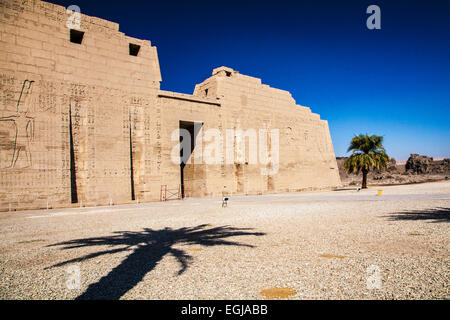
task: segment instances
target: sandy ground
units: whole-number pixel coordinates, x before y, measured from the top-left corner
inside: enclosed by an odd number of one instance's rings
[[[265,299],[272,288],[282,288],[289,293],[288,299],[449,299],[450,255],[450,181],[424,184],[382,187],[383,196],[376,196],[379,187],[361,191],[343,190],[330,192],[294,193],[249,197],[232,197],[227,208],[222,208],[219,199],[196,199],[124,206],[0,213],[0,299],[213,299]]]

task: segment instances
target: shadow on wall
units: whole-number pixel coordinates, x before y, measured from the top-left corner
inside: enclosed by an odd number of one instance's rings
[[[46,247],[62,246],[61,250],[95,246],[111,246],[111,249],[100,251],[54,265],[45,269],[57,267],[94,258],[99,256],[126,251],[130,251],[129,255],[117,266],[97,282],[90,285],[85,292],[76,298],[77,300],[94,299],[100,299],[117,300],[141,281],[146,274],[152,270],[165,255],[170,254],[176,258],[180,265],[179,276],[186,270],[193,258],[183,250],[173,248],[174,245],[190,245],[215,246],[220,245],[254,247],[248,244],[226,240],[227,238],[239,236],[262,236],[266,233],[252,232],[250,228],[236,228],[228,226],[224,226],[206,229],[206,224],[193,227],[186,227],[178,229],[167,228],[159,230],[154,230],[147,228],[139,232],[121,231],[109,236],[93,238],[79,239],[53,244]]]
[[[406,211],[390,214],[388,217],[392,218],[389,220],[430,220],[430,222],[450,222],[450,208],[439,207],[441,208],[437,208],[422,210],[416,210]]]

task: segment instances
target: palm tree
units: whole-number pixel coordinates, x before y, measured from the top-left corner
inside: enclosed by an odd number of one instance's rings
[[[361,134],[353,137],[347,152],[352,151],[351,155],[344,163],[345,170],[349,173],[353,173],[357,174],[361,171],[363,175],[362,186],[363,189],[367,188],[367,175],[370,170],[376,169],[381,170],[386,168],[390,158],[386,153],[382,143],[383,141],[383,137],[374,135],[365,135]]]

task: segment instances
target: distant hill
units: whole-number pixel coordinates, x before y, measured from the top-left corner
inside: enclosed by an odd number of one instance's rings
[[[444,180],[450,176],[450,158],[438,158],[434,159],[430,157],[416,154],[412,154],[407,160],[401,160],[397,161],[392,158],[386,171],[381,172],[377,171],[370,172],[368,176],[368,185],[386,185],[405,184]],[[361,183],[362,175],[347,174],[344,168],[344,164],[347,157],[336,157],[341,181],[344,186],[359,186]]]

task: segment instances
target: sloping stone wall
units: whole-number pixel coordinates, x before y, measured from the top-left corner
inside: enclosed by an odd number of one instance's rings
[[[248,163],[248,154],[233,148],[233,156],[242,156],[245,161],[213,164],[201,163],[187,165],[186,196],[216,196],[224,194],[247,194],[337,187],[340,182],[327,122],[305,107],[298,106],[288,92],[263,85],[260,79],[242,75],[232,69],[223,67],[214,70],[212,77],[197,85],[192,95],[160,91],[161,77],[157,51],[150,41],[131,38],[120,32],[118,24],[98,18],[81,15],[81,26],[72,30],[84,32],[81,44],[71,42],[71,30],[67,27],[68,14],[66,8],[37,0],[22,1],[1,0],[0,8],[0,210],[91,205],[104,205],[159,200],[161,184],[176,189],[181,183],[179,165],[172,160],[171,155],[177,146],[173,136],[182,121],[202,123],[202,132],[215,129],[225,138],[228,129],[279,130],[279,167],[273,175],[261,175],[261,168],[270,169],[268,165]],[[141,46],[137,56],[130,55],[130,44]],[[204,151],[196,147],[192,157]],[[274,141],[268,136],[269,149]]]

